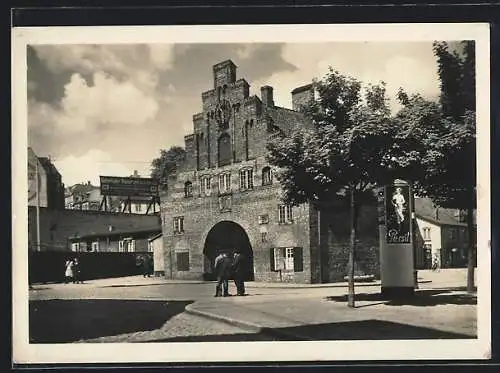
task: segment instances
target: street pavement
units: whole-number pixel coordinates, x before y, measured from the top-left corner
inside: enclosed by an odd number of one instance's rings
[[[138,276],[90,281],[83,284],[38,284],[30,292],[30,335],[32,343],[99,342],[232,341],[383,339],[474,338],[477,334],[476,297],[464,293],[466,270],[443,270],[439,272],[419,271],[419,290],[413,300],[405,302],[390,302],[379,299],[380,283],[356,284],[357,299],[356,308],[351,309],[346,306],[346,284],[301,285],[268,283],[247,283],[247,297],[213,298],[215,283],[193,281],[176,281]]]

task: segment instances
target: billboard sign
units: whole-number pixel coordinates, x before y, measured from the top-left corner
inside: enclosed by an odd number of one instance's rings
[[[392,186],[387,186],[385,194],[385,209],[386,231],[386,242],[389,244],[406,244],[411,243],[411,230],[410,191],[410,187],[402,185],[394,185]]]
[[[138,197],[158,197],[158,180],[150,178],[128,177],[100,176],[100,189],[102,195],[111,196]]]

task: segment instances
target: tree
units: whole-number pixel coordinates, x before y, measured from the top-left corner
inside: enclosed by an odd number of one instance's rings
[[[415,189],[419,195],[430,197],[437,206],[467,211],[468,243],[468,262],[467,291],[474,292],[474,284],[475,251],[473,242],[474,230],[473,217],[476,205],[476,177],[475,72],[474,42],[467,41],[461,43],[458,49],[452,51],[448,44],[441,42],[434,42],[433,48],[438,64],[441,91],[439,104],[425,99],[418,95],[410,95],[400,90],[399,98],[404,107],[394,118],[400,134],[390,152],[393,168],[413,181]]]
[[[278,178],[283,188],[283,201],[295,205],[307,202],[314,204],[320,211],[332,201],[343,195],[350,200],[350,239],[348,273],[348,307],[354,307],[354,268],[358,213],[362,196],[373,188],[374,184],[386,178],[386,168],[384,164],[386,148],[392,145],[393,127],[390,123],[390,111],[387,103],[385,84],[368,85],[363,95],[361,82],[351,77],[345,76],[330,68],[326,76],[321,80],[313,82],[319,97],[305,109],[305,115],[311,119],[312,126],[295,128],[289,136],[280,135],[271,139],[268,143],[267,161],[279,168]]]
[[[176,172],[177,166],[181,161],[185,159],[185,150],[181,147],[177,146],[173,146],[166,150],[160,150],[160,156],[152,160],[151,167],[151,177],[157,179],[166,187],[167,185],[167,180],[168,176]]]

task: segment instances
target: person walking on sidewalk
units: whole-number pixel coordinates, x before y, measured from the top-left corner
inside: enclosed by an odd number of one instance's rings
[[[73,264],[74,280],[73,282],[77,284],[79,284],[77,283],[83,284],[81,273],[81,265],[78,259],[78,258],[75,257],[73,260]]]
[[[236,248],[234,255],[232,269],[234,281],[237,291],[237,296],[245,296],[245,287],[244,282],[246,271],[245,261],[240,251]]]
[[[72,259],[68,259],[65,264],[65,283],[74,282],[74,262]]]
[[[216,292],[215,297],[223,296],[225,297],[229,296],[229,278],[231,277],[232,267],[232,260],[227,253],[223,253],[221,258],[217,262],[215,266],[215,272],[217,277]]]

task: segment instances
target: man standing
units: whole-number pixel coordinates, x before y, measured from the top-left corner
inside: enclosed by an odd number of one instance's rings
[[[217,278],[216,291],[215,297],[223,295],[224,297],[229,296],[228,289],[229,284],[228,283],[229,279],[231,275],[232,265],[232,261],[230,257],[225,253],[223,253],[221,258],[218,261],[216,257],[216,263],[214,267]]]
[[[233,272],[235,285],[237,289],[237,296],[245,296],[245,290],[244,281],[246,272],[245,269],[245,262],[243,257],[240,251],[237,248],[235,251],[232,268]]]

